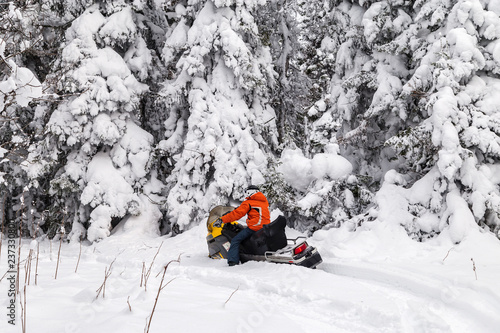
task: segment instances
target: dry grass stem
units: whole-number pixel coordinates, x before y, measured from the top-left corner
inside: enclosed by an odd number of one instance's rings
[[[38,270],[39,254],[39,242],[37,242],[37,253],[36,260],[35,277],[35,285],[37,285]]]
[[[30,250],[27,258],[25,264],[25,284],[30,284],[31,270],[33,253],[33,249],[30,248]]]
[[[231,294],[227,300],[225,301],[224,306],[226,305],[235,293],[239,290],[239,285]]]
[[[116,257],[111,263],[108,270],[108,267],[105,268],[105,275],[104,280],[102,284],[96,291],[97,292],[96,299],[98,298],[101,292],[102,292],[102,297],[105,298],[105,294],[106,284],[108,277],[111,275],[112,271],[112,266],[116,259]]]
[[[158,248],[158,249],[147,271],[143,268],[143,276],[141,279],[141,286],[143,281],[144,285],[145,291],[147,291],[147,282],[150,276],[155,260],[159,253],[163,244],[163,241]]]
[[[23,292],[23,296],[20,300],[21,312],[21,317],[22,333],[25,333],[26,331],[26,285],[24,285]]]
[[[77,271],[79,264],[81,256],[82,246],[82,241],[80,236],[80,243],[79,254],[75,270],[75,273],[77,273]]]
[[[444,262],[444,261],[448,256],[451,250],[455,249],[453,248],[452,248],[449,250],[448,251],[446,255],[443,259],[442,261]]]
[[[64,225],[65,223],[66,213],[64,210],[64,216],[61,222],[60,229],[60,234],[59,245],[57,261],[56,269],[55,274],[55,279],[57,279],[58,269],[60,260],[60,256],[62,245],[63,237],[65,234],[65,230]]]
[[[141,288],[143,285],[144,278],[145,266],[145,262],[143,262],[142,265],[141,279],[140,286]]]
[[[146,318],[147,322],[145,329],[145,333],[149,333],[151,323],[157,304],[161,291],[169,284],[174,280],[176,279],[174,278],[172,279],[165,284],[163,284],[167,270],[169,266],[172,262],[180,262],[180,256],[182,255],[179,255],[178,259],[174,260],[172,260],[165,265],[163,270],[163,274],[159,285],[153,308],[148,321],[148,318]]]
[[[2,282],[2,281],[5,277],[9,271],[9,270],[8,268],[4,275],[0,278],[0,282]]]
[[[476,280],[478,280],[477,275],[475,262],[474,261],[472,257],[471,260],[473,265],[473,269],[475,276]]]
[[[26,331],[27,326],[26,322],[27,316],[27,310],[26,293],[26,284],[24,287],[24,301],[23,299],[24,305],[23,323],[23,333],[27,332]]]
[[[21,251],[22,243],[22,222],[23,218],[22,217],[19,224],[19,237],[18,250],[17,271],[16,288],[16,293],[19,294],[20,292],[19,286],[20,274]],[[23,217],[25,216],[23,210],[24,212],[25,193],[26,189],[25,189],[22,195],[21,200],[21,206],[19,211],[21,215]]]

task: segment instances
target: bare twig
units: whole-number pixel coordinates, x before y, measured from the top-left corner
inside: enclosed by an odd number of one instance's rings
[[[143,262],[142,265],[141,278],[140,287],[142,287],[144,278],[145,266],[145,262]]]
[[[43,97],[41,97],[33,98],[33,101],[40,101],[55,102],[53,103],[59,102],[63,102],[65,98],[76,96],[80,96],[85,93],[90,89],[88,88],[87,88],[81,92],[76,93],[60,94],[62,95],[56,94],[48,94]],[[52,98],[47,98],[50,97]]]
[[[37,242],[37,254],[36,261],[35,278],[35,285],[37,285],[38,270],[39,254],[39,242]]]
[[[444,257],[442,261],[444,262],[444,261],[448,256],[451,250],[455,249],[454,248],[450,248],[447,253],[445,257]]]
[[[161,290],[162,290],[169,284],[176,279],[176,278],[177,277],[173,278],[165,284],[166,285],[161,286]]]
[[[2,56],[0,54],[0,59],[4,64],[5,65],[9,68],[9,71],[12,71],[13,70],[11,65],[6,61],[9,59],[6,59]]]
[[[21,54],[22,54],[31,49],[44,39],[41,36],[40,38],[31,44],[29,48],[23,50],[16,53],[10,54],[6,59],[2,59],[5,63],[5,60],[9,60],[7,59],[13,58]],[[12,72],[12,68],[9,66],[11,70]],[[27,35],[26,37],[28,37]]]
[[[4,275],[0,278],[0,282],[2,282],[2,281],[9,272],[10,271],[8,268]]]
[[[158,205],[164,205],[167,201],[168,200],[163,200],[159,202],[155,201],[148,196],[148,195],[144,193],[143,195],[145,195],[151,203]]]
[[[163,270],[163,274],[160,282],[156,298],[155,297],[155,302],[150,316],[145,328],[145,333],[148,333],[150,328],[151,323],[158,300],[161,292],[168,284],[172,282],[175,278],[172,279],[164,285],[163,282],[169,265],[173,262],[180,262],[180,259],[181,255],[179,255],[178,259],[174,260],[172,260],[165,265]]]
[[[226,305],[235,293],[239,290],[239,285],[231,294],[227,300],[225,301],[224,306]]]
[[[112,266],[116,259],[116,258],[111,262],[110,266],[105,268],[105,275],[104,280],[102,284],[96,291],[97,292],[96,299],[97,299],[102,291],[103,295],[102,297],[105,298],[105,293],[106,283],[109,276],[111,275],[112,271]]]
[[[24,214],[23,209],[24,211],[25,201],[25,194],[27,189],[25,188],[21,197],[21,207],[19,211],[17,212],[21,212],[21,218],[19,224],[19,237],[18,254],[17,271],[16,288],[16,293],[20,293],[19,285],[20,275],[20,267],[21,257],[22,237],[22,222]]]
[[[58,269],[60,260],[60,256],[62,244],[63,237],[65,233],[64,225],[65,219],[65,215],[61,223],[60,230],[60,237],[58,255],[56,269],[55,275],[55,279],[57,279]]]
[[[141,279],[141,285],[142,287],[142,282],[144,282],[144,287],[146,292],[147,290],[147,282],[150,276],[152,268],[156,258],[158,255],[163,244],[163,241],[158,248],[158,249],[147,271],[143,268],[143,276]]]
[[[127,302],[130,312],[132,312],[131,305],[129,301],[130,296],[128,296],[127,301]]]
[[[36,240],[36,236],[39,230],[39,224],[37,229],[34,228],[34,223],[32,223],[32,228],[33,226],[32,233],[33,231],[32,241],[30,245],[30,248],[25,268],[26,266],[25,273],[26,271],[25,280],[25,285],[27,279],[27,284],[29,285],[31,280],[32,260],[33,259],[34,251],[33,242],[36,242],[38,248],[38,241]],[[32,217],[33,215],[33,210],[31,215]]]
[[[473,265],[473,269],[475,276],[476,280],[478,279],[477,277],[476,266],[474,261],[472,257],[471,260]]]
[[[21,318],[22,332],[25,333],[26,331],[26,285],[24,285],[23,292],[24,295],[23,296],[21,300],[20,298],[21,314]]]
[[[30,284],[31,270],[32,259],[33,253],[33,249],[30,248],[28,256],[25,263],[25,281],[24,283],[29,285]]]
[[[37,252],[36,257],[35,276],[35,285],[37,285],[38,270],[39,254],[39,248],[40,244],[38,240],[36,240],[37,242]],[[37,225],[37,229],[35,230],[34,237],[39,233],[40,227],[40,220],[38,220]],[[43,212],[41,216],[42,221],[43,221],[44,215],[42,215],[46,212]]]
[[[79,264],[81,256],[82,246],[82,241],[80,236],[80,245],[79,254],[75,270],[75,273],[77,273],[77,271]]]
[[[26,290],[26,284],[24,287],[24,297],[23,301],[24,303],[23,320],[23,333],[27,332],[26,331],[26,323],[27,313]]]

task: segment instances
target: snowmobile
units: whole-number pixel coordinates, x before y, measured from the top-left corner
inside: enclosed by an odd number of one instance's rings
[[[240,244],[240,258],[241,262],[254,261],[265,261],[275,263],[281,263],[302,266],[309,268],[314,268],[322,262],[321,256],[315,247],[308,244],[305,237],[300,237],[293,239],[287,239],[285,232],[286,222],[286,218],[281,215],[273,221],[262,228]],[[237,222],[226,223],[221,227],[215,227],[213,224],[217,219],[236,208],[229,206],[216,206],[210,211],[207,223],[208,234],[206,238],[208,246],[209,257],[213,259],[227,259],[227,255],[230,245],[231,239],[240,231],[245,227]]]

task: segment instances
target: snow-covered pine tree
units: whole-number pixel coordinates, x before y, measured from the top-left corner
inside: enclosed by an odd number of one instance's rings
[[[312,89],[312,81],[300,70],[300,61],[304,58],[299,39],[302,38],[300,22],[297,18],[297,4],[293,1],[273,0],[275,1],[267,1],[265,5],[260,7],[255,17],[260,37],[264,45],[269,48],[273,64],[277,77],[271,88],[270,102],[276,114],[276,126],[278,135],[279,151],[285,146],[292,146],[305,147],[307,141],[304,140],[307,122],[305,115],[305,111],[311,100],[310,93]]]
[[[172,71],[172,77],[164,83],[162,94],[168,117],[165,122],[165,139],[159,144],[171,171],[166,180],[168,188],[167,207],[168,231],[176,232],[200,221],[213,205],[228,203],[230,199],[242,200],[243,190],[249,184],[263,185],[268,166],[268,153],[270,141],[275,140],[275,113],[268,103],[268,89],[273,86],[275,75],[269,48],[262,44],[254,17],[265,1],[248,0],[244,1],[203,1],[178,1],[175,8],[175,26],[167,38],[163,54],[165,63]]]
[[[498,178],[491,176],[496,173],[498,139],[495,110],[491,101],[496,89],[496,42],[498,38],[498,7],[494,1],[421,1],[413,2],[396,0],[379,2],[367,1],[351,2],[343,1],[334,6],[331,14],[337,24],[344,24],[343,36],[329,37],[339,43],[329,50],[336,58],[336,72],[332,78],[328,92],[308,113],[319,118],[313,124],[312,140],[324,145],[340,143],[342,155],[347,157],[354,167],[354,173],[371,177],[372,191],[378,191],[376,202],[388,202],[377,197],[390,195],[399,202],[402,214],[390,214],[391,207],[378,207],[378,219],[392,220],[392,216],[407,216],[402,220],[393,222],[403,224],[408,232],[418,239],[444,231],[456,242],[460,241],[470,226],[462,217],[472,212],[477,222],[498,225]]]
[[[363,36],[359,34],[361,30],[356,14],[363,13],[363,8],[348,2],[317,1],[313,2],[297,1],[292,5],[295,28],[289,37],[295,43],[290,43],[293,47],[290,53],[290,68],[300,68],[298,73],[293,73],[288,82],[298,82],[309,90],[304,94],[289,94],[290,104],[295,106],[295,112],[301,112],[304,126],[296,147],[288,146],[283,152],[281,159],[282,166],[277,168],[277,173],[272,177],[277,179],[284,178],[280,182],[286,184],[295,184],[295,188],[287,189],[286,193],[293,193],[294,198],[283,197],[289,203],[295,203],[286,209],[294,211],[290,217],[295,227],[314,230],[326,224],[334,223],[338,225],[343,221],[363,211],[371,201],[371,193],[367,191],[362,181],[368,177],[350,175],[352,168],[346,160],[341,157],[337,137],[338,132],[342,133],[343,119],[333,103],[335,97],[331,97],[330,88],[337,85],[344,77],[342,61],[359,61],[359,66],[368,58],[362,58],[364,50],[359,50]],[[301,166],[295,160],[302,161],[303,169],[292,170],[289,165]],[[357,94],[355,86],[347,93]],[[303,179],[302,185],[296,182],[297,176]],[[293,114],[284,112],[285,116],[294,119]],[[281,93],[286,95],[286,89],[282,89]],[[348,66],[355,73],[359,68],[354,69]],[[337,59],[342,65],[336,66]],[[353,59],[358,53],[358,60]]]
[[[269,98],[270,103],[276,114],[276,126],[277,132],[272,135],[277,135],[278,145],[272,144],[274,156],[270,155],[269,162],[269,172],[265,175],[266,181],[264,189],[272,208],[278,208],[287,216],[290,226],[295,224],[297,208],[296,203],[296,190],[287,183],[279,169],[280,163],[279,156],[285,148],[300,148],[307,152],[307,124],[306,111],[312,100],[311,95],[313,81],[308,78],[300,68],[300,61],[303,55],[300,43],[301,29],[300,23],[297,17],[297,4],[293,1],[275,0],[277,1],[267,1],[265,5],[260,7],[255,16],[257,26],[262,43],[269,48],[276,75],[275,83],[271,86]],[[272,136],[263,137],[270,143],[274,142]]]
[[[447,232],[455,243],[461,241],[471,226],[465,222],[464,214],[472,215],[479,225],[488,225],[494,232],[499,230],[500,201],[498,167],[500,148],[498,104],[494,101],[499,92],[498,66],[500,59],[497,46],[500,36],[500,5],[495,1],[465,1],[418,3],[418,13],[412,25],[415,33],[421,35],[425,32],[431,35],[422,41],[415,58],[416,67],[410,80],[404,87],[405,96],[418,93],[420,100],[418,104],[421,115],[418,124],[389,141],[406,159],[405,169],[423,172],[429,187],[427,195],[409,196],[409,206],[416,216],[412,228],[418,233]],[[429,222],[425,220],[429,213],[435,213],[440,217]]]
[[[57,83],[52,92],[63,100],[39,109],[35,118],[47,120],[44,124],[45,138],[31,147],[30,156],[32,163],[27,170],[32,179],[42,179],[50,173],[50,191],[56,210],[68,212],[67,220],[72,226],[71,238],[78,239],[83,236],[88,228],[87,238],[91,241],[96,241],[109,235],[112,224],[129,215],[150,214],[151,225],[145,225],[145,229],[156,229],[155,223],[160,217],[159,212],[143,194],[158,193],[161,189],[150,171],[150,158],[154,138],[140,127],[140,101],[142,94],[148,91],[148,86],[139,82],[147,77],[151,69],[152,55],[141,35],[150,32],[142,13],[146,2],[136,1],[133,6],[124,1],[109,1],[83,8],[85,2],[72,4],[70,11],[59,13],[61,19],[74,14],[78,16],[69,20],[62,45],[60,56],[47,80]],[[58,8],[66,2],[52,1],[49,9]]]

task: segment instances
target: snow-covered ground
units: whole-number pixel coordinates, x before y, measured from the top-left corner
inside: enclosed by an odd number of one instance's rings
[[[33,261],[30,285],[26,289],[26,332],[143,332],[155,303],[164,265],[180,256],[180,263],[172,262],[168,267],[151,323],[149,332],[454,332],[498,332],[500,325],[500,243],[492,234],[473,231],[457,246],[442,237],[422,244],[409,239],[402,228],[379,222],[366,223],[356,231],[348,231],[349,227],[317,231],[309,242],[318,248],[325,261],[315,270],[292,266],[253,262],[229,268],[224,261],[208,259],[204,223],[174,238],[156,237],[123,229],[99,243],[83,246],[78,270],[75,274],[80,248],[77,243],[63,244],[57,279],[54,278],[57,262],[58,242],[41,241],[37,285],[34,284],[35,261]],[[9,325],[7,314],[9,282],[4,278],[0,284],[2,316],[0,332],[21,332],[20,309],[18,305],[16,326]],[[148,269],[157,252],[147,284],[147,290],[140,284],[144,266]],[[105,270],[112,264],[104,296],[97,292],[104,280]],[[1,275],[6,271],[7,249],[4,241],[1,256]],[[26,259],[31,244],[27,240],[22,247],[21,259]],[[288,237],[297,236],[298,231],[287,229]]]

